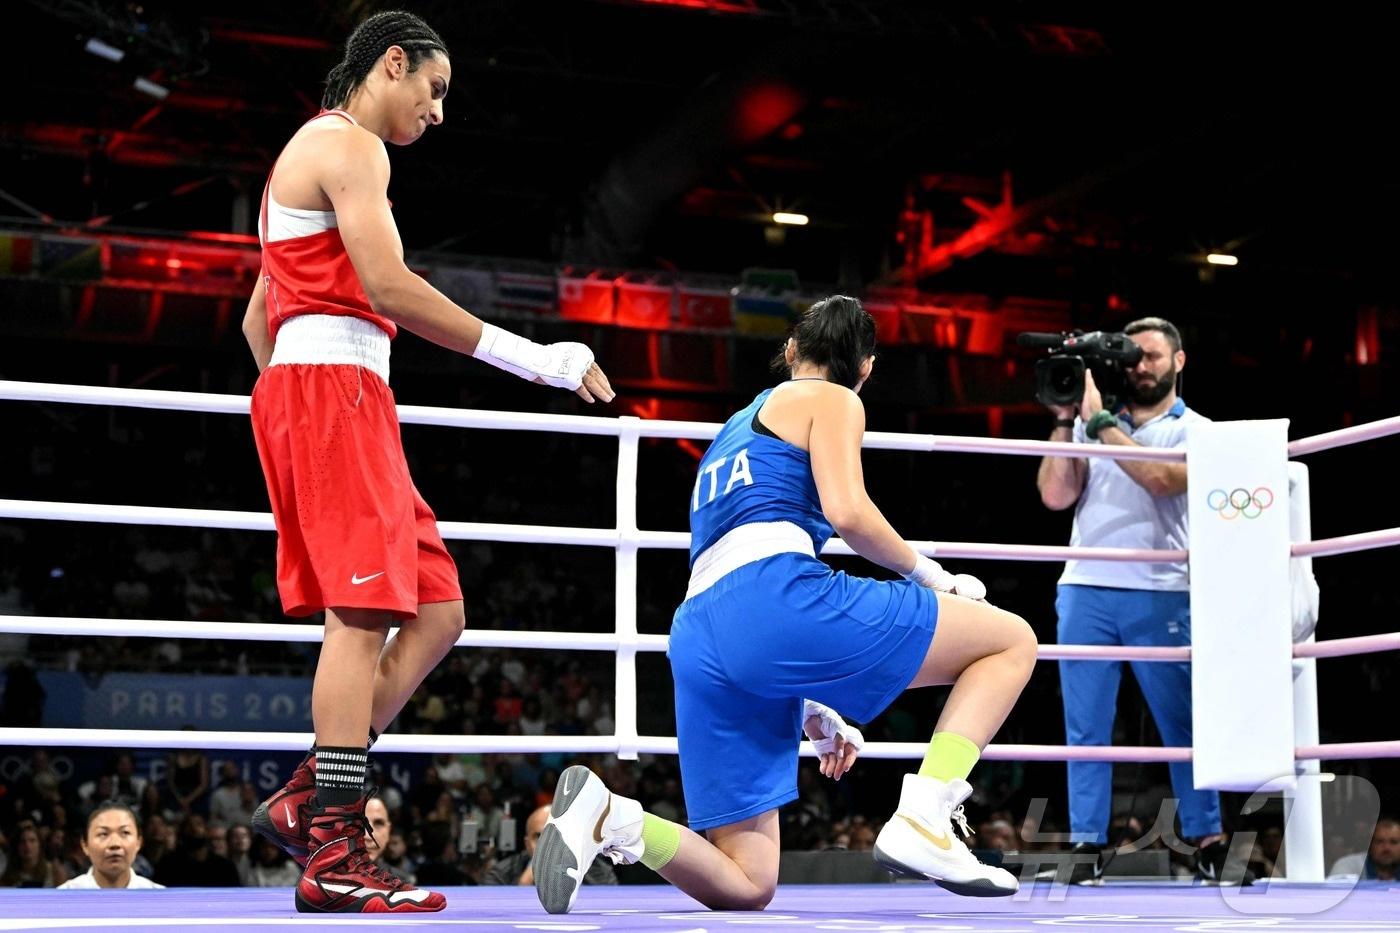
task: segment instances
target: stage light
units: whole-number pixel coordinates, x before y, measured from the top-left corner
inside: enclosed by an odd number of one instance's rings
[[[85,51],[112,62],[122,62],[126,52],[95,37],[88,40],[85,46]]]
[[[1215,265],[1234,266],[1239,262],[1238,257],[1232,255],[1212,253],[1206,257],[1208,263]]]
[[[168,96],[170,92],[166,87],[151,81],[143,77],[138,76],[133,83],[134,88],[159,100],[165,100]]]
[[[806,214],[783,212],[776,212],[772,215],[772,219],[776,224],[795,225],[807,225],[809,222],[809,218]]]

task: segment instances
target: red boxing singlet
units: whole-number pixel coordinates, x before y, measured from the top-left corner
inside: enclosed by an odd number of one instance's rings
[[[270,196],[271,171],[263,195],[260,216],[260,234],[269,334],[275,340],[279,327],[289,318],[303,314],[323,314],[353,316],[371,322],[393,338],[397,332],[396,323],[373,311],[336,226],[333,212],[290,209],[277,204]],[[340,109],[320,112],[313,120],[329,116],[341,117],[356,126],[354,118]],[[278,221],[275,240],[270,234],[270,212],[276,212]]]

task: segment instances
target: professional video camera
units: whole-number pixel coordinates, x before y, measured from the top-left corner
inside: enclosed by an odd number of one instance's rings
[[[1141,359],[1142,349],[1125,334],[1096,331],[1087,333],[1077,331],[1067,334],[1026,332],[1018,335],[1017,344],[1023,347],[1050,349],[1050,355],[1037,361],[1035,375],[1037,400],[1046,405],[1060,406],[1077,405],[1082,398],[1085,386],[1085,369],[1091,371],[1106,408],[1113,410],[1129,393],[1127,374]]]

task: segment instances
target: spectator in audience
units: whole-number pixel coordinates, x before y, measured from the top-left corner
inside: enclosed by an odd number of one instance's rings
[[[1061,842],[1064,838],[1061,826],[1052,820],[1046,818],[1044,808],[1032,807],[1025,815],[1020,824],[1018,850],[1025,853],[1041,851],[1059,851]]]
[[[177,847],[164,856],[157,865],[155,880],[168,887],[236,887],[240,884],[237,870],[229,859],[217,855],[212,851],[204,818],[197,814],[189,814],[180,823]]]
[[[146,782],[139,797],[138,810],[144,820],[157,815],[167,822],[172,816],[163,803],[159,785],[154,782]],[[125,795],[119,794],[116,799],[126,801]]]
[[[41,723],[47,693],[39,681],[36,671],[22,660],[15,660],[7,665],[4,690],[0,700],[0,725],[12,727],[38,727]]]
[[[217,788],[210,794],[209,813],[211,821],[216,821],[228,826],[239,825],[251,821],[251,809],[245,817],[242,809],[243,793],[241,773],[237,763],[231,760],[226,760],[221,763],[219,770],[220,779]]]
[[[154,877],[155,867],[170,850],[170,826],[162,815],[158,813],[147,816],[143,824],[143,842],[137,862],[138,872],[148,877]],[[143,859],[150,870],[142,870],[140,863]]]
[[[1264,828],[1257,833],[1248,861],[1248,867],[1257,879],[1283,878],[1286,873],[1282,848],[1283,830],[1280,826],[1272,825]]]
[[[493,705],[493,719],[499,725],[505,726],[518,721],[522,713],[523,701],[515,684],[509,678],[502,676],[498,683],[498,693]]]
[[[63,889],[134,888],[163,888],[133,871],[133,864],[141,847],[142,841],[135,811],[126,803],[118,801],[107,801],[98,805],[89,816],[82,844],[83,851],[91,863],[91,868],[58,886]]]
[[[515,651],[508,649],[501,653],[498,667],[503,678],[516,688],[520,686],[525,675],[525,666]]]
[[[226,824],[211,819],[206,825],[206,835],[211,853],[217,856],[227,859],[229,858],[229,851],[228,828]]]
[[[415,718],[435,726],[443,722],[448,715],[446,703],[441,695],[421,690],[413,698],[413,714]]]
[[[1382,817],[1375,825],[1370,846],[1367,851],[1344,856],[1332,865],[1331,876],[1352,876],[1364,880],[1395,881],[1400,870],[1400,821],[1392,817]]]
[[[512,795],[518,798],[517,805],[526,810],[532,810],[535,806],[533,788],[537,787],[540,774],[535,756],[523,754],[507,754],[500,757],[508,775]],[[524,789],[532,789],[527,793]]]
[[[372,761],[368,764],[367,777],[368,786],[378,788],[377,795],[383,802],[392,820],[398,817],[402,810],[404,802],[404,796],[396,785],[391,781],[387,779],[382,764]]]
[[[87,871],[90,867],[91,863],[84,849],[85,837],[82,833],[76,832],[67,833],[67,841],[61,863],[70,879]]]
[[[409,852],[407,842],[403,834],[397,830],[392,828],[380,860],[383,865],[402,877],[407,877],[411,883],[416,884],[416,870],[417,864]]]
[[[435,806],[421,817],[420,825],[441,824],[453,829],[458,821],[458,811],[452,795],[447,790],[440,790]]]
[[[850,850],[850,837],[844,822],[833,828],[832,838],[825,848],[841,850]]]
[[[0,572],[0,614],[15,615],[32,614],[32,610],[19,584],[19,574],[15,568],[7,568]],[[7,543],[20,544],[24,538],[18,529],[6,528],[0,531],[0,537],[8,539]],[[22,654],[26,643],[20,642],[17,646],[17,654]],[[6,656],[0,653],[0,657]],[[9,644],[8,640],[4,643]]]
[[[251,886],[251,862],[250,853],[252,842],[252,832],[248,825],[241,824],[231,826],[228,831],[228,852],[227,856],[233,863],[239,874],[240,882],[243,886]]]
[[[462,870],[454,838],[454,828],[451,823],[428,822],[422,829],[423,847],[426,858],[417,870],[417,885],[433,887],[446,886],[457,886],[476,883]]]
[[[111,799],[123,802],[133,807],[143,806],[147,798],[146,792],[149,781],[135,773],[135,763],[131,754],[123,752],[116,756],[111,777]],[[150,816],[148,812],[142,816]]]
[[[487,702],[486,692],[481,682],[471,681],[469,687],[469,691],[461,698],[459,711],[462,716],[463,722],[475,724],[485,720],[484,712]]]
[[[544,719],[542,707],[538,695],[530,695],[523,700],[521,714],[518,720],[519,731],[523,735],[537,736],[546,734],[547,724]]]
[[[42,840],[38,829],[32,821],[20,822],[12,836],[14,843],[14,850],[4,874],[0,879],[0,887],[55,888],[68,879],[61,867],[44,856]]]
[[[165,779],[165,790],[169,805],[182,817],[196,812],[202,815],[207,807],[206,794],[209,787],[209,765],[207,757],[201,751],[187,749],[174,752],[169,759]],[[194,729],[187,725],[186,730]]]
[[[604,735],[612,735],[615,731],[615,722],[613,718],[611,705],[607,700],[603,700],[598,707],[598,713],[592,721],[588,730],[591,734]]]
[[[541,771],[537,789],[534,796],[534,805],[539,806],[549,806],[553,799],[559,778],[559,770],[551,767],[543,767]],[[624,792],[618,789],[619,794]]]
[[[414,826],[427,819],[427,815],[439,805],[441,794],[447,792],[436,767],[429,765],[425,770],[422,780],[410,789],[409,800]]]
[[[514,854],[498,859],[482,876],[481,885],[533,885],[532,863],[540,834],[549,818],[550,806],[541,806],[533,811],[526,822],[524,848]],[[593,861],[584,877],[584,884],[618,884],[618,879],[611,863],[607,859],[599,858]]]
[[[1003,853],[1016,853],[1017,843],[1015,830],[1011,823],[1002,819],[985,821],[978,828],[976,835],[976,848],[987,850],[999,851]]]
[[[496,803],[494,792],[489,782],[484,781],[475,788],[474,801],[468,812],[468,818],[476,822],[480,838],[495,840],[499,837],[501,821],[504,816],[502,807]]]
[[[469,788],[467,780],[467,774],[464,764],[455,756],[448,754],[434,755],[433,768],[436,777],[456,801],[466,799]]]
[[[877,835],[875,829],[863,816],[858,815],[852,818],[849,832],[850,840],[849,849],[853,851],[873,851]]]
[[[50,829],[45,846],[45,857],[59,866],[66,878],[70,879],[86,871],[89,866],[89,861],[82,847],[82,836],[75,832],[71,833],[64,827],[54,827]]]
[[[301,868],[293,861],[277,846],[269,840],[259,835],[253,839],[251,854],[250,882],[252,886],[263,887],[291,887],[297,884],[301,876]]]
[[[102,803],[112,799],[112,776],[103,774],[93,780],[85,782],[77,788],[79,807],[79,813],[85,818],[89,815]]]
[[[260,801],[257,789],[252,782],[245,781],[240,784],[240,809],[235,815],[238,819],[237,823],[230,823],[230,825],[250,825],[252,817]]]
[[[388,810],[383,801],[377,797],[369,797],[365,807],[365,815],[370,825],[370,832],[366,837],[365,843],[368,856],[385,870],[409,884],[416,884],[412,873],[404,870],[402,866],[402,852],[399,853],[399,864],[393,864],[386,857],[388,846],[394,836]],[[402,837],[398,837],[401,845]]]
[[[582,724],[589,725],[604,712],[605,704],[599,687],[590,681],[585,695],[579,699],[575,706],[575,716]]]
[[[1149,846],[1148,842],[1144,841],[1145,832],[1142,821],[1135,815],[1128,813],[1120,813],[1110,821],[1107,833],[1108,845],[1110,849],[1126,848],[1132,851]]]
[[[62,795],[59,789],[61,781],[52,767],[48,753],[44,748],[39,748],[31,755],[28,777],[20,782],[17,788],[18,796],[23,799],[27,812],[43,814],[36,819],[49,826],[62,825],[66,820],[66,811],[62,812]]]

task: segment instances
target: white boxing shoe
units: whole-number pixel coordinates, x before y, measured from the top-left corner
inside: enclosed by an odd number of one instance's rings
[[[960,804],[972,793],[972,786],[963,780],[943,781],[908,773],[904,780],[898,809],[884,825],[875,842],[874,858],[883,867],[896,874],[927,879],[952,892],[968,896],[1010,896],[1020,890],[1016,877],[1004,869],[985,865],[977,860],[951,829],[956,820],[964,836],[971,836]]]
[[[550,817],[537,842],[533,863],[534,884],[541,904],[551,914],[567,913],[572,907],[585,874],[598,854],[606,855],[616,864],[630,864],[639,860],[644,849],[642,840],[643,810],[639,801],[610,793],[600,778],[584,766],[576,765],[565,770],[560,777],[552,803]]]

